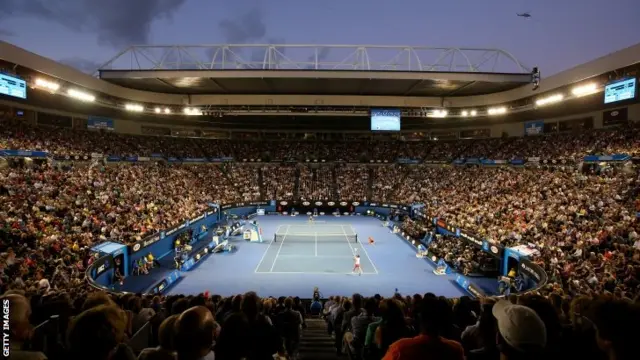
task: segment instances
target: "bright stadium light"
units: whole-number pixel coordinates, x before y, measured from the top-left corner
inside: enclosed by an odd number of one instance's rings
[[[81,101],[88,102],[94,102],[95,100],[95,96],[77,90],[71,89],[67,90],[67,94],[71,97]]]
[[[125,108],[127,111],[138,112],[142,112],[144,111],[144,107],[142,105],[134,104],[127,104],[126,103]]]
[[[448,115],[448,111],[446,110],[434,110],[431,114],[427,115],[430,117],[439,118],[444,118]]]
[[[551,104],[559,102],[563,100],[564,96],[561,94],[557,94],[545,98],[539,99],[536,102],[536,106],[542,106]]]
[[[195,108],[185,108],[184,110],[184,114],[187,115],[191,116],[198,115],[202,115],[202,113],[199,109]]]
[[[161,112],[161,108],[157,107],[156,107],[154,111],[156,112],[154,113],[160,113]]]
[[[168,108],[165,108],[164,111],[165,114],[170,114],[171,112],[172,111]]]
[[[477,111],[475,110],[464,110],[461,112],[461,116],[465,117],[472,116],[472,117],[477,115]]]
[[[42,79],[38,78],[35,82],[36,86],[50,91],[52,92],[56,92],[60,87],[61,86],[57,83],[52,82]]]
[[[498,107],[496,108],[489,108],[487,112],[489,116],[490,115],[501,115],[506,113],[507,111],[506,107]]]
[[[592,94],[596,92],[597,90],[597,85],[594,83],[589,83],[589,84],[578,86],[572,89],[572,93],[573,95],[578,97]]]

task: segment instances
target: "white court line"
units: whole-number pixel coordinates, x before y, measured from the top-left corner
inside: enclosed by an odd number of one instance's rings
[[[364,251],[365,254],[372,266],[375,272],[375,274],[378,274],[378,271],[374,263],[370,257],[366,249],[362,244],[362,240],[361,239],[358,243],[360,248]],[[345,232],[345,236],[347,237],[347,241],[348,239],[346,232],[343,227],[343,232]],[[353,228],[352,229],[353,231]],[[355,234],[355,231],[354,232]]]
[[[341,233],[325,233],[309,232],[287,232],[286,235],[289,236],[321,236],[319,237],[328,236],[337,236],[341,237],[347,235],[344,231]]]
[[[320,275],[347,275],[358,276],[357,273],[350,272],[346,273],[340,273],[320,272],[257,272],[257,274],[299,274]],[[374,273],[368,272],[370,273],[362,273],[362,275],[378,275],[378,273]]]
[[[340,226],[347,242],[347,243],[351,249],[353,255],[355,256],[356,252],[356,251],[351,244],[349,240],[348,235],[345,230],[343,226]]]
[[[277,261],[279,255],[282,248],[283,244],[288,232],[289,228],[289,226],[288,225],[287,230],[284,234],[277,252],[275,257],[273,261],[272,268],[271,266],[270,272],[273,272],[273,270]]]
[[[254,272],[254,273],[258,273],[258,270],[263,261],[267,254],[269,249],[273,243],[273,239],[269,244],[263,255],[260,260]],[[276,235],[278,231],[282,226],[281,224],[276,230],[275,234],[276,232]]]
[[[285,255],[280,255],[279,258],[315,258],[313,257],[332,259],[332,258],[339,259],[353,259],[353,256],[346,256],[326,255],[305,255],[287,254],[283,254]]]

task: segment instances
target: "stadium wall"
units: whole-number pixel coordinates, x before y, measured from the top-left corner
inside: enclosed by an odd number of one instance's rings
[[[429,128],[434,131],[443,130],[458,131],[480,129],[490,129],[491,137],[501,137],[505,132],[509,137],[523,136],[524,132],[524,121],[519,121],[516,119],[507,123],[458,126],[453,124],[449,125],[444,128],[443,125],[435,124]],[[184,125],[177,123],[172,124],[162,123],[141,122],[140,120],[124,119],[120,119],[116,118],[114,122],[116,132],[135,135],[146,135],[142,128],[165,128],[169,130],[188,130],[205,129],[205,126],[196,126]],[[21,118],[26,122],[36,124],[38,116],[37,112],[62,116],[67,116],[73,119],[74,124],[85,123],[89,115],[51,109],[45,109],[24,104],[18,104],[8,101],[0,100],[0,105],[5,106],[12,111],[23,110],[25,115]],[[593,127],[596,129],[603,127],[603,114],[606,110],[604,108],[597,111],[578,113],[559,117],[541,118],[545,123],[552,122],[559,122],[588,117],[593,118]],[[610,108],[608,110],[627,107],[628,119],[632,121],[640,121],[640,104],[622,105]],[[496,119],[496,121],[505,121],[502,119]],[[220,130],[225,132],[230,130]],[[259,128],[255,131],[261,131]]]
[[[516,122],[489,125],[467,126],[453,127],[448,129],[459,131],[488,128],[491,130],[491,137],[501,137],[504,132],[511,137],[523,136],[524,132],[524,122]],[[152,123],[146,123],[129,120],[119,120],[115,122],[115,128],[117,132],[138,135],[143,135],[142,128],[146,126],[155,127],[159,126],[174,129],[203,129],[200,127],[177,125],[172,126],[168,125],[160,125]],[[594,128],[603,128],[603,110],[593,112],[579,113],[565,116],[546,119],[540,119],[546,122],[555,122],[571,120],[578,118],[591,117],[594,119]],[[636,121],[640,121],[640,103],[627,106],[629,120]],[[434,126],[432,130],[440,130],[440,128]]]

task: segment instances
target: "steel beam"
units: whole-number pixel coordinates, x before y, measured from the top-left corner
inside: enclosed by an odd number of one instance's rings
[[[500,49],[470,48],[452,48],[417,46],[342,45],[282,44],[222,44],[218,45],[150,45],[132,46],[122,51],[103,65],[99,70],[240,70],[244,69],[263,70],[348,70],[371,71],[392,71],[484,73],[531,73],[529,69],[508,52]]]

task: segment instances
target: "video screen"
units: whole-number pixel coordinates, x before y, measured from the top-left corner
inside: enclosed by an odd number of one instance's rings
[[[371,109],[371,131],[400,131],[401,127],[401,111],[397,109]]]
[[[25,81],[16,77],[0,73],[0,94],[18,98],[22,99],[26,99],[27,95],[27,87]]]
[[[604,102],[606,104],[627,100],[635,98],[636,94],[636,88],[637,78],[631,78],[617,81],[606,85],[605,89]]]

